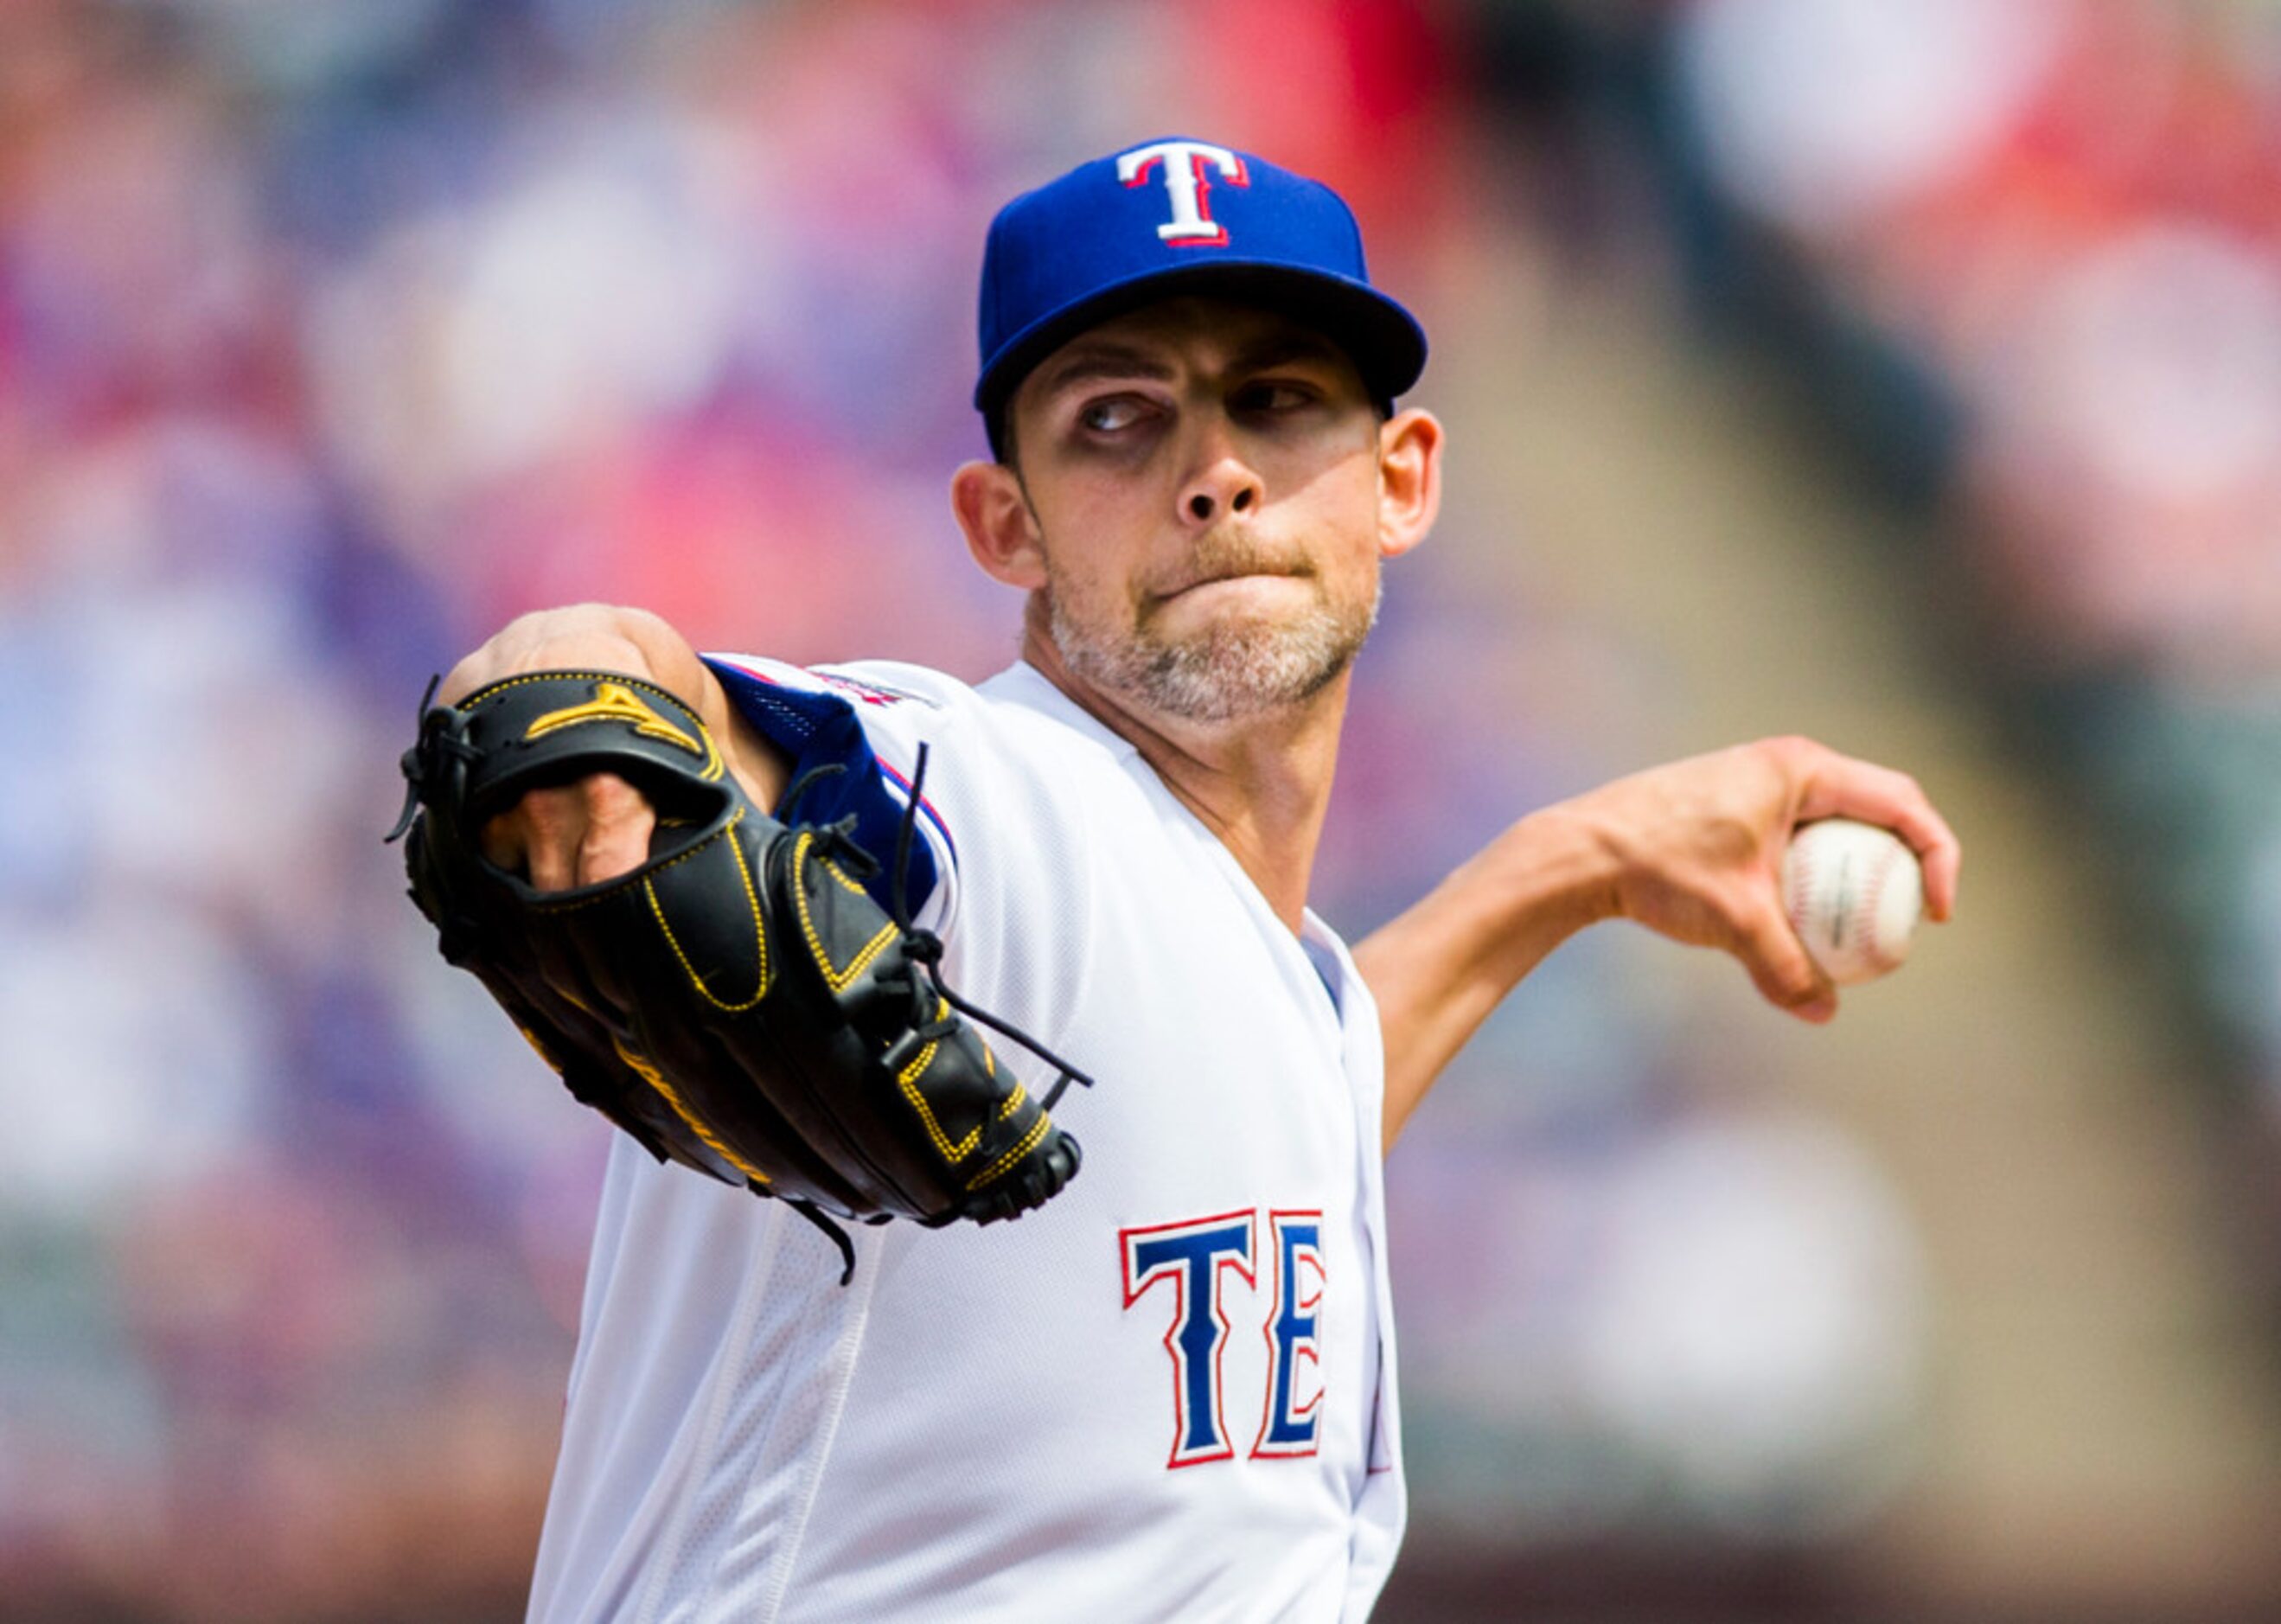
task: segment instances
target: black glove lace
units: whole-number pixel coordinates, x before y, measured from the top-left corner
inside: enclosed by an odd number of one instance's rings
[[[944,982],[939,966],[945,947],[937,934],[912,924],[907,880],[930,751],[922,742],[898,832],[890,874],[890,915],[901,935],[900,954],[882,963],[873,974],[885,984],[900,984],[916,997],[917,971],[921,967],[943,1005],[1000,1032],[1056,1069],[1059,1077],[1041,1102],[1049,1113],[1071,1081],[1092,1087],[1092,1078],[1069,1064],[1017,1027],[961,997]],[[811,824],[818,847],[866,881],[878,875],[880,864],[855,837],[858,817],[853,813],[830,823]],[[789,1203],[839,1247],[845,1263],[840,1284],[850,1282],[855,1263],[852,1240],[839,1222],[808,1201]],[[790,823],[797,804],[817,781],[846,772],[845,763],[823,762],[795,777],[777,805],[778,819]],[[947,1017],[917,1024],[913,1035],[924,1040],[936,1040],[955,1030],[955,1020]],[[1001,1148],[991,1143],[997,1124],[985,1124],[984,1141],[976,1155],[986,1163]]]
[[[843,1258],[843,1271],[839,1282],[844,1288],[851,1283],[855,1265],[855,1257],[852,1239],[841,1225],[810,1201],[804,1198],[790,1198],[785,1203],[832,1241]]]
[[[430,751],[446,752],[464,762],[477,759],[481,754],[454,725],[460,713],[446,707],[430,719],[429,708],[442,678],[440,673],[432,673],[418,708],[421,739],[402,755],[400,765],[407,790],[398,819],[383,843],[392,844],[407,833],[420,808],[424,784],[431,767],[427,758]]]
[[[936,994],[952,1009],[998,1032],[1056,1069],[1059,1077],[1041,1102],[1049,1113],[1072,1081],[1091,1088],[1094,1079],[1058,1056],[1019,1028],[960,997],[944,983],[939,968],[944,947],[939,935],[913,926],[908,905],[906,878],[929,756],[928,746],[921,742],[907,801],[898,831],[893,863],[890,877],[890,915],[903,935],[902,952],[905,966],[883,967],[890,974],[913,964],[923,965]],[[947,1021],[922,1029],[922,1036],[938,1036],[950,1029]]]

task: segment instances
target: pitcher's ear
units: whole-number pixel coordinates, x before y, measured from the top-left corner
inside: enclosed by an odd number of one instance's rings
[[[1014,470],[1003,463],[976,460],[963,463],[952,476],[950,491],[954,513],[977,564],[996,580],[1024,590],[1034,590],[1046,584],[1045,560],[1037,521]]]
[[[1432,414],[1414,407],[1390,417],[1380,429],[1380,544],[1381,557],[1393,558],[1406,553],[1425,538],[1438,515],[1442,492],[1442,456],[1444,437],[1442,427]]]

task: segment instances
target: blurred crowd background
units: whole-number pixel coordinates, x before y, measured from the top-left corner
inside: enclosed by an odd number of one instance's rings
[[[1452,426],[1451,512],[1434,544],[1399,566],[1362,676],[1316,906],[1358,938],[1519,812],[1663,756],[1795,728],[1911,768],[1951,812],[1968,847],[1963,918],[1818,1034],[1759,1008],[1734,968],[1613,928],[1563,949],[1465,1056],[1393,1157],[1391,1201],[1415,1516],[1391,1619],[2281,1617],[2281,19],[2265,5],[2099,0],[11,0],[0,8],[0,1619],[483,1620],[517,1616],[555,1439],[606,1128],[570,1103],[406,906],[387,829],[422,683],[517,611],[591,598],[655,607],[704,646],[801,660],[901,656],[979,679],[1010,658],[1018,607],[965,561],[943,486],[982,438],[967,401],[981,235],[1002,199],[1100,151],[1175,131],[1260,151],[1339,184],[1362,213],[1378,278],[1424,315],[1436,353],[1419,395]]]

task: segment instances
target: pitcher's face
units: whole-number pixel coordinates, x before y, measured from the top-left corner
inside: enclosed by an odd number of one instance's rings
[[[1009,407],[1015,455],[1040,535],[1050,636],[1079,677],[1152,709],[1195,722],[1226,722],[1303,702],[1347,669],[1377,615],[1381,556],[1380,417],[1354,366],[1336,345],[1312,329],[1272,312],[1216,299],[1186,298],[1158,303],[1089,330],[1042,361],[1024,382]]]

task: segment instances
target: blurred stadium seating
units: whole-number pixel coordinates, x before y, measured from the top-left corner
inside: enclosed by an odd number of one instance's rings
[[[1969,851],[1964,920],[1823,1035],[1790,1031],[1727,967],[1614,930],[1564,949],[1454,1069],[1392,1163],[1415,1520],[1388,1618],[2196,1619],[2281,1606],[2281,1380],[2274,1364],[2281,1127],[2281,22],[2269,7],[2032,0],[1717,0],[1600,6],[1516,0],[16,0],[0,8],[0,1619],[437,1620],[517,1617],[560,1413],[603,1136],[427,938],[380,843],[421,682],[514,612],[586,598],[646,603],[704,644],[809,661],[890,653],[981,677],[1010,656],[1017,607],[966,564],[941,490],[981,438],[970,410],[972,277],[988,213],[1010,192],[1125,140],[1189,128],[1323,174],[1357,200],[1380,276],[1426,314],[1437,353],[1421,391],[1456,434],[1445,533],[1396,570],[1359,691],[1316,905],[1359,936],[1519,812],[1664,755],[1794,728],[1912,767],[1957,816]]]

